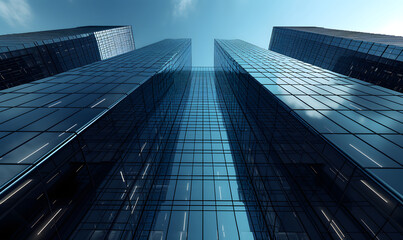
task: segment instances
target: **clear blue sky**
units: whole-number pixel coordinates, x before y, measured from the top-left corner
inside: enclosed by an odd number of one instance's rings
[[[136,44],[138,48],[165,38],[192,38],[193,50],[193,65],[198,66],[213,66],[213,38],[219,38],[230,39],[237,38],[250,42],[264,48],[268,47],[272,26],[318,26],[332,28],[399,35],[403,36],[403,0],[254,0],[0,0],[0,34],[56,29],[88,25],[132,25]]]

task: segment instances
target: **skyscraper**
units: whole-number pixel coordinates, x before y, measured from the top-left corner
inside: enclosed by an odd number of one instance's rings
[[[403,92],[403,37],[348,31],[330,29],[314,27],[274,27],[272,33],[269,48],[271,50],[303,61],[335,72],[398,91]]]
[[[237,40],[215,40],[215,67],[192,67],[191,39],[168,39],[104,61],[99,61],[46,78],[0,91],[0,236],[7,239],[206,239],[400,239],[403,235],[402,189],[400,184],[402,169],[401,156],[403,152],[401,143],[402,129],[401,117],[403,106],[401,93],[346,76]]]
[[[131,26],[88,26],[66,29],[27,33],[4,35],[0,36],[0,89],[4,89],[50,76],[97,61],[106,59],[124,53],[134,50],[135,46]]]
[[[70,233],[88,210],[85,204],[92,199],[97,197],[98,190],[108,187],[101,184],[114,176],[115,171],[127,180],[128,188],[120,189],[116,186],[116,192],[127,191],[134,179],[125,178],[126,171],[134,175],[138,168],[147,163],[148,158],[143,157],[139,152],[147,152],[155,145],[136,142],[145,130],[144,138],[153,137],[156,133],[153,127],[148,131],[144,126],[155,118],[164,117],[155,113],[161,99],[172,85],[180,83],[182,75],[188,77],[191,64],[191,40],[167,40],[106,60],[97,62],[50,77],[24,84],[0,92],[0,221],[0,235],[5,239],[68,238]],[[113,195],[114,190],[107,189],[103,194],[109,196]],[[120,206],[122,198],[116,196],[115,202]],[[128,168],[122,169],[123,161],[128,161]],[[169,105],[162,111],[173,111]],[[169,115],[164,119],[168,125]],[[109,224],[116,222],[109,218]],[[92,226],[93,230],[97,232],[97,227]],[[111,184],[116,184],[115,178]]]
[[[403,105],[401,93],[390,90],[332,72],[268,50],[263,49],[239,40],[215,40],[215,63],[217,80],[227,93],[222,99],[230,113],[230,120],[237,130],[231,133],[239,142],[239,154],[245,159],[247,167],[253,178],[253,182],[272,239],[402,239],[402,197],[403,190],[400,183],[402,178],[402,113]]]

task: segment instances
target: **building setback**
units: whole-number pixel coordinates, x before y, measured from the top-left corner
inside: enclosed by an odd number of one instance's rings
[[[271,50],[303,61],[338,73],[401,92],[403,92],[403,37],[348,31],[330,29],[314,27],[274,27],[272,33],[269,48]]]
[[[117,55],[131,51],[135,49],[135,45],[131,26],[88,26],[66,29],[37,32],[3,35],[0,36],[0,90],[37,80],[70,70],[71,69],[101,60],[104,60]]]

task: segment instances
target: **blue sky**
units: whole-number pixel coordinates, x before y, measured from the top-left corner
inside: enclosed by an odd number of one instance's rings
[[[198,66],[213,66],[213,38],[220,38],[230,39],[237,38],[250,42],[264,48],[268,47],[272,26],[317,26],[341,29],[390,34],[403,36],[403,0],[256,0],[0,0],[0,34],[45,30],[72,27],[86,25],[132,25],[137,48],[141,47],[165,38],[179,38],[183,37],[192,38],[193,50],[193,65]]]

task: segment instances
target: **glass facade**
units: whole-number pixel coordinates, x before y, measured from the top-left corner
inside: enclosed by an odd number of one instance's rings
[[[167,40],[106,60],[87,65],[67,72],[0,91],[0,234],[2,239],[66,239],[88,210],[85,203],[97,197],[97,188],[104,189],[103,180],[108,179],[112,171],[134,150],[131,141],[145,130],[143,125],[153,120],[156,107],[177,79],[189,75],[191,63],[191,42],[187,38],[178,40]],[[132,159],[136,161],[145,160],[140,153],[140,159]],[[140,166],[141,162],[134,162],[134,167]],[[149,148],[144,145],[144,151]]]
[[[326,69],[391,89],[396,91],[403,92],[403,37],[347,31],[329,29],[313,27],[274,27],[272,33],[269,48],[271,50]]]
[[[98,190],[97,198],[87,204],[91,207],[73,234],[71,239],[156,239],[269,239],[268,232],[254,192],[242,159],[237,157],[236,151],[231,147],[237,145],[237,140],[229,137],[229,130],[225,121],[229,113],[221,107],[213,68],[194,68],[190,76],[177,80],[174,86],[167,94],[138,137],[132,139],[128,153],[120,165],[113,169]]]
[[[2,239],[65,239],[226,240],[274,239],[279,240],[331,239],[363,239],[391,240],[403,238],[402,139],[403,97],[401,93],[321,68],[239,40],[215,40],[215,67],[192,67],[191,39],[167,39],[156,43],[103,61],[99,61],[35,81],[0,90],[0,235]],[[107,46],[98,56],[119,54],[113,43],[125,44],[124,38],[117,33],[112,43],[101,32],[95,39]]]
[[[135,46],[131,26],[116,26],[112,27],[94,26],[38,32],[4,35],[0,36],[0,90],[48,77],[78,67],[134,50]]]
[[[403,235],[402,190],[401,186],[402,174],[402,112],[403,102],[401,93],[338,74],[250,44],[239,40],[215,40],[215,64],[217,80],[228,93],[222,98],[230,112],[231,122],[237,130],[232,132],[240,141],[240,152],[252,174],[252,180],[272,239],[401,239]]]

